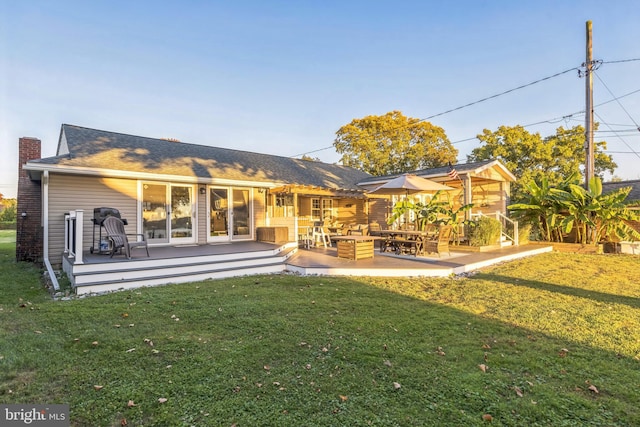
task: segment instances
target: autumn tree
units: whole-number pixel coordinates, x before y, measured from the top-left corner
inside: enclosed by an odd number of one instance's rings
[[[381,116],[370,115],[360,119],[354,119],[348,124],[341,127],[336,133],[336,138],[333,145],[338,153],[342,155],[341,160],[342,164],[364,171],[375,176],[387,175],[446,165],[450,162],[456,164],[458,151],[452,145],[442,128],[420,119],[408,118],[398,111],[393,111]]]
[[[570,129],[558,128],[556,134],[544,138],[538,133],[531,133],[521,126],[501,126],[495,132],[485,129],[477,138],[481,141],[481,146],[472,150],[467,161],[478,161],[496,159],[501,161],[519,179],[512,188],[512,198],[517,199],[521,188],[528,183],[534,181],[540,182],[544,176],[551,185],[558,184],[568,177],[575,173],[582,177],[581,168],[585,161],[584,138],[584,127],[576,126]],[[600,175],[606,171],[613,172],[617,166],[610,155],[606,155],[602,152],[606,147],[606,141],[595,142],[595,174]]]

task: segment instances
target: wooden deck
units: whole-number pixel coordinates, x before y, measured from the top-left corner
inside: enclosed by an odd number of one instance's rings
[[[63,267],[78,294],[204,280],[258,274],[270,274],[291,273],[304,275],[358,276],[404,277],[419,276],[443,277],[460,274],[498,263],[550,251],[551,247],[530,246],[510,247],[484,253],[457,252],[453,246],[450,256],[446,254],[429,256],[398,255],[390,253],[381,253],[376,249],[372,258],[354,260],[339,258],[335,247],[303,249],[292,243],[282,245],[255,241],[247,241],[222,244],[190,245],[159,247],[149,247],[149,258],[143,250],[135,249],[130,260],[123,255],[92,254],[84,253],[82,264],[74,263],[73,258],[64,257]]]
[[[426,256],[398,255],[386,252],[381,253],[376,249],[373,259],[351,260],[336,257],[336,248],[323,248],[301,249],[294,255],[287,260],[287,270],[305,275],[336,275],[359,276],[402,277],[420,276],[441,277],[460,274],[495,264],[551,251],[551,246],[535,246],[507,247],[487,252],[456,252],[455,247],[451,245],[451,255],[444,254],[439,257],[435,254]]]

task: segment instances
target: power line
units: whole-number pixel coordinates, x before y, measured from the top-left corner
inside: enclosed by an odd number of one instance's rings
[[[447,114],[471,106],[499,97],[504,95],[536,84],[559,76],[567,73],[573,71],[579,70],[579,67],[574,67],[555,74],[537,80],[499,93],[455,108],[447,110],[443,112],[436,114],[430,116],[419,120],[424,121]]]
[[[632,58],[634,59],[629,59],[610,61],[605,61],[601,62],[604,64],[609,64],[622,63],[629,62],[640,61],[640,58]]]
[[[599,80],[604,86],[614,99],[635,125],[637,130],[640,131],[640,127],[638,124],[627,110],[609,88],[599,75],[596,72],[596,76]]]
[[[640,154],[633,149],[626,141],[623,137],[618,134],[614,135],[621,140],[632,152],[634,154],[639,158],[640,158]],[[601,116],[594,112],[594,113],[603,124],[611,129],[611,127],[603,120]]]
[[[415,121],[402,127],[410,126],[416,123],[422,122],[456,111],[493,99],[542,82],[562,75],[574,71],[579,70],[579,67],[575,67],[568,69],[543,78],[531,82],[478,100],[473,102],[468,103],[455,108],[450,109]],[[289,157],[297,157],[333,148],[333,145],[331,146],[295,155]],[[390,130],[394,130],[402,128],[401,126]]]

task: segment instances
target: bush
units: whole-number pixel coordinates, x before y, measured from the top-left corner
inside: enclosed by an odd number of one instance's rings
[[[17,225],[16,221],[0,221],[0,230],[16,230],[17,226]]]
[[[477,220],[475,226],[471,228],[469,242],[471,246],[483,246],[499,244],[500,239],[501,225],[499,221],[493,218],[483,216]]]
[[[525,223],[523,224],[519,224],[518,233],[518,240],[519,244],[525,244],[529,243],[532,229],[532,225],[530,224]]]

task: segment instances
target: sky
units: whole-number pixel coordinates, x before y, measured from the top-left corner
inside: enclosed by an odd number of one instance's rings
[[[474,137],[485,129],[495,130],[500,126],[530,125],[525,129],[549,137],[558,126],[584,125],[585,81],[577,72],[586,58],[586,20],[593,22],[593,59],[602,60],[594,79],[595,120],[601,123],[595,140],[604,140],[618,167],[614,175],[625,180],[640,179],[640,4],[637,0],[529,1],[378,1],[374,0],[272,1],[80,1],[0,0],[0,192],[6,197],[16,197],[19,137],[27,136],[42,139],[42,157],[55,156],[61,123],[154,138],[175,138],[185,142],[285,156],[307,155],[332,164],[341,159],[332,146],[337,130],[354,119],[398,110],[408,117],[425,119],[442,128],[459,152],[458,161],[464,163],[472,149],[481,145]],[[465,108],[456,108],[540,80],[545,80]]]

